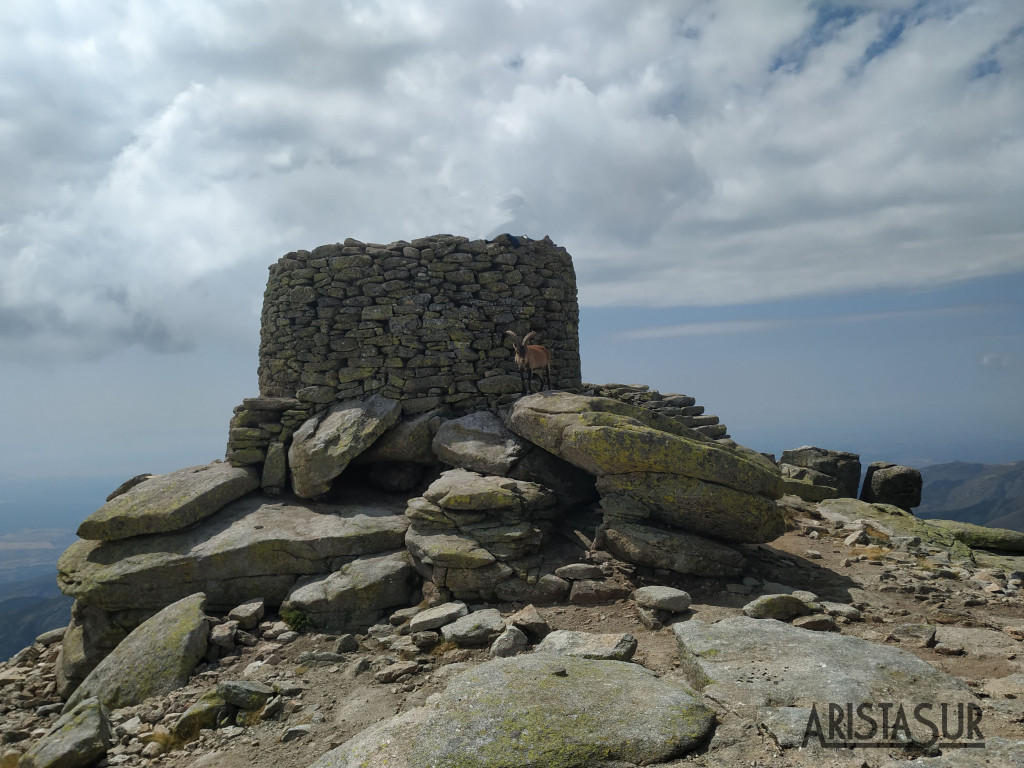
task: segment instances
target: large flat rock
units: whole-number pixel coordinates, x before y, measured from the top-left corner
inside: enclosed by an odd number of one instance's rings
[[[195,592],[205,592],[211,609],[227,610],[258,595],[265,598],[268,605],[279,606],[299,576],[330,573],[339,560],[403,549],[408,517],[375,507],[268,502],[266,498],[250,497],[233,502],[218,513],[190,529],[169,534],[136,537],[112,542],[78,541],[63,554],[58,564],[58,583],[63,592],[86,604],[112,611],[158,609]]]
[[[1014,553],[1024,553],[1024,532],[1020,531],[976,525],[960,521],[939,519],[928,519],[928,524],[948,530],[957,540],[970,547]]]
[[[507,475],[518,460],[531,446],[524,440],[507,429],[497,416],[488,411],[482,411],[446,421],[439,428],[432,444],[433,451],[443,463],[486,474]]]
[[[762,461],[750,453],[720,445],[666,417],[660,416],[651,411],[608,398],[591,397],[561,392],[544,392],[519,399],[510,411],[508,425],[512,431],[595,476],[642,472],[660,472],[684,475],[748,493],[762,495],[772,499],[781,497],[781,478],[777,469],[767,460]]]
[[[698,702],[685,687],[660,679],[637,665],[615,661],[601,661],[542,653],[537,653],[486,662],[454,677],[446,690],[423,706],[370,727],[314,763],[312,768],[350,768],[354,766],[388,766],[392,768],[412,768],[422,766],[459,766],[465,768],[506,768],[510,766],[594,768],[663,762],[684,755],[700,744],[714,723],[714,713]]]
[[[525,516],[533,516],[556,503],[556,498],[552,492],[537,483],[491,475],[485,475],[462,469],[454,469],[442,473],[438,479],[432,483],[424,493],[424,499],[447,510],[488,512],[489,516],[515,520]]]
[[[378,620],[384,609],[408,605],[413,595],[411,580],[413,572],[409,556],[406,552],[357,558],[331,574],[301,579],[291,591],[280,610],[299,610],[306,614],[316,628],[338,633],[363,632]]]
[[[432,450],[432,440],[443,419],[440,411],[431,411],[412,417],[407,417],[399,421],[374,442],[371,447],[357,457],[356,463],[370,462],[374,463],[391,462],[412,462],[424,465],[433,465],[437,463],[437,459]]]
[[[453,529],[434,526],[416,522],[409,527],[406,537],[406,545],[410,553],[418,560],[429,565],[449,568],[470,569],[481,568],[496,561],[496,557],[476,539]]]
[[[215,462],[210,464],[185,468],[168,474],[152,476],[107,502],[81,523],[78,529],[79,538],[108,541],[135,536],[181,530],[213,514],[229,503],[260,486],[260,477],[252,467],[234,467],[226,463]]]
[[[890,726],[894,726],[897,709],[901,704],[908,719],[909,739],[926,744],[933,736],[931,730],[914,718],[914,709],[921,703],[933,708],[922,713],[936,719],[941,705],[979,705],[974,695],[961,679],[945,674],[910,652],[849,636],[805,630],[770,619],[734,617],[713,624],[692,620],[675,624],[672,628],[678,643],[682,673],[688,683],[730,709],[748,712],[752,718],[783,714],[791,708],[804,711],[803,723],[812,709],[818,712],[827,731],[829,705],[852,706],[854,711],[862,704],[871,705],[867,711],[881,723],[881,704],[890,704]],[[866,731],[866,723],[861,723],[858,731]]]
[[[786,531],[785,519],[775,502],[763,496],[744,492],[671,472],[632,472],[598,477],[597,489],[601,496],[601,505],[606,515],[642,521],[647,519],[687,531],[724,540],[749,543],[761,543],[775,539]]]
[[[333,480],[347,467],[349,463],[398,422],[401,412],[401,402],[378,395],[374,395],[364,400],[351,400],[333,406],[324,414],[309,419],[296,431],[288,453],[288,460],[294,493],[301,498],[313,498],[328,492]]]
[[[824,516],[836,519],[855,520],[859,519],[876,521],[887,532],[894,535],[919,537],[923,543],[941,547],[963,557],[971,558],[971,552],[969,546],[960,540],[954,531],[933,523],[929,520],[918,518],[912,513],[892,505],[866,502],[851,498],[826,499],[819,503],[819,509]]]
[[[735,550],[722,544],[697,535],[617,520],[606,520],[602,530],[607,549],[621,559],[631,563],[657,569],[667,569],[683,574],[721,578],[738,576],[742,572],[745,562],[743,555]]]
[[[637,639],[629,633],[595,633],[566,630],[554,630],[545,636],[535,651],[539,653],[548,653],[593,659],[628,661],[633,657],[637,647]]]
[[[174,602],[134,629],[86,678],[65,704],[64,712],[69,712],[86,699],[96,697],[104,707],[111,710],[140,704],[149,697],[164,695],[186,684],[194,667],[205,653],[209,630],[205,615],[206,597],[199,593]]]

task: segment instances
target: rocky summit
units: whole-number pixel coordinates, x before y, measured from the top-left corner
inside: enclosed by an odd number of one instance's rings
[[[1024,545],[1014,532],[915,517],[922,477],[913,469],[875,460],[861,489],[859,455],[804,445],[775,459],[744,448],[689,395],[620,384],[593,385],[580,382],[574,276],[568,253],[549,242],[503,235],[489,242],[439,235],[382,245],[353,240],[283,257],[272,269],[264,308],[259,397],[245,398],[230,419],[226,460],[127,481],[86,521],[58,564],[58,586],[75,600],[70,625],[47,632],[0,666],[0,768],[353,768],[721,766],[877,768],[1024,765]],[[526,394],[504,331],[535,331],[554,353],[554,389]]]

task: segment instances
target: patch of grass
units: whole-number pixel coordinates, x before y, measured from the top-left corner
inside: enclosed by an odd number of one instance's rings
[[[447,651],[459,649],[460,647],[458,644],[452,641],[443,641],[434,647],[430,652],[431,655],[437,657],[443,656]]]
[[[875,540],[886,541],[890,540],[890,535],[870,525],[867,525],[864,530],[869,537]]]
[[[312,619],[303,611],[296,609],[294,610],[286,610],[281,612],[281,618],[292,630],[300,633],[304,633],[313,629],[314,625]]]

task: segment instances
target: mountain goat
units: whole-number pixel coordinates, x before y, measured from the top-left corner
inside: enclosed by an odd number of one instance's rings
[[[532,393],[532,381],[535,371],[542,371],[546,369],[548,390],[551,390],[550,370],[552,359],[552,355],[549,349],[541,345],[532,345],[528,342],[536,336],[536,332],[529,332],[521,339],[512,330],[505,332],[511,337],[515,353],[515,360],[520,372],[523,394]],[[544,375],[537,374],[541,382],[540,392],[544,390]]]

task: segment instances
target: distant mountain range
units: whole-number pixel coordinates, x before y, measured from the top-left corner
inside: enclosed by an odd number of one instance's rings
[[[5,660],[33,642],[40,633],[69,624],[72,599],[61,594],[56,584],[56,564],[60,555],[76,538],[74,532],[66,529],[32,528],[22,529],[0,534],[0,628],[0,660]]]
[[[72,598],[62,595],[56,585],[56,572],[26,580],[0,584],[0,627],[4,628],[0,635],[0,660],[5,660],[27,646],[31,645],[37,636],[46,631],[65,626],[69,623]]]
[[[1024,531],[1024,461],[1003,464],[982,464],[958,462],[929,466],[920,470],[923,478],[922,505],[913,511],[918,517],[951,519],[993,527]]]

